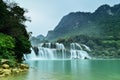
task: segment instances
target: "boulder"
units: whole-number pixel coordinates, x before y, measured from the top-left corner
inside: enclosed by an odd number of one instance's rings
[[[32,48],[37,56],[39,54],[39,50],[38,47],[35,46],[33,47]]]
[[[2,67],[4,69],[9,69],[11,67],[7,64],[3,64]]]
[[[2,59],[1,62],[1,64],[8,64],[10,61],[7,59]]]
[[[86,57],[85,57],[84,59],[90,59]]]
[[[20,64],[20,69],[28,69],[30,67],[26,64]]]
[[[11,75],[12,72],[11,69],[3,69],[4,73],[4,75]]]
[[[1,76],[4,72],[3,69],[0,69],[0,74]]]
[[[12,68],[12,73],[19,73],[20,72],[19,69],[15,68],[13,70]]]
[[[0,72],[0,77],[8,76],[9,75],[18,73],[27,71],[29,67],[27,64],[21,64],[17,67],[12,68],[14,67],[9,68],[11,67],[7,64],[5,63],[1,65]]]
[[[25,69],[29,69],[29,66],[28,65],[24,66],[27,68]]]

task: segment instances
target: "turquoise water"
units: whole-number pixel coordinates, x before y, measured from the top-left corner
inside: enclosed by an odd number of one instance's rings
[[[30,61],[26,62],[30,65],[30,68],[28,72],[27,73],[23,73],[18,75],[7,77],[2,79],[2,77],[0,80],[120,80],[120,60],[41,60],[39,61]]]

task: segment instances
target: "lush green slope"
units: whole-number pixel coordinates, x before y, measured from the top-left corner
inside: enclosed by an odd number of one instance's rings
[[[61,42],[67,45],[67,43],[73,42],[77,42],[82,44],[86,44],[88,46],[92,49],[91,55],[99,57],[120,57],[120,23],[120,4],[119,4],[112,7],[108,5],[103,5],[99,7],[96,11],[92,13],[88,13],[82,12],[71,13],[63,17],[62,19],[56,28],[52,31],[48,32],[48,34],[46,38],[49,40],[58,40],[56,41]]]
[[[120,34],[119,29],[119,27],[120,23],[119,25],[120,13],[120,4],[119,4],[117,5],[116,5],[112,7],[111,7],[108,5],[103,5],[99,7],[96,11],[92,13],[88,13],[82,12],[71,13],[63,17],[59,24],[56,27],[53,31],[49,31],[47,36],[46,38],[50,40],[55,39],[62,37],[74,35],[78,35],[81,34],[91,36],[95,36],[112,35],[116,35],[116,32],[118,36]]]

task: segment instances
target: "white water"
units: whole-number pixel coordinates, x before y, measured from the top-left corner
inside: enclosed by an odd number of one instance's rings
[[[86,51],[84,51],[82,47],[77,43],[71,43],[71,50],[70,51],[71,55],[71,59],[83,59],[88,58],[86,59],[91,59],[91,58]],[[90,51],[90,48],[85,45],[83,45],[86,49]]]
[[[70,45],[70,49],[66,49],[64,45],[61,43],[53,43],[55,44],[51,43],[41,43],[37,46],[39,50],[38,55],[35,54],[33,50],[34,49],[30,49],[32,50],[31,54],[24,55],[24,58],[27,60],[57,60],[61,59],[59,60],[64,59],[87,59],[85,58],[90,59],[91,59],[91,58],[87,52],[83,50],[83,47],[87,49],[85,50],[91,51],[90,48],[85,45],[83,45],[81,46],[80,44],[76,43],[71,43]]]
[[[31,54],[24,54],[24,58],[25,60],[32,59],[30,60],[35,60],[39,59],[35,54],[35,53],[31,47]]]
[[[89,47],[83,44],[82,46],[84,46],[86,50],[91,51]]]

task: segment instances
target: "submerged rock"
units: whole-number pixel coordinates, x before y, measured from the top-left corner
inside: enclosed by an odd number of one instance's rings
[[[90,59],[86,57],[85,57],[84,59]]]

